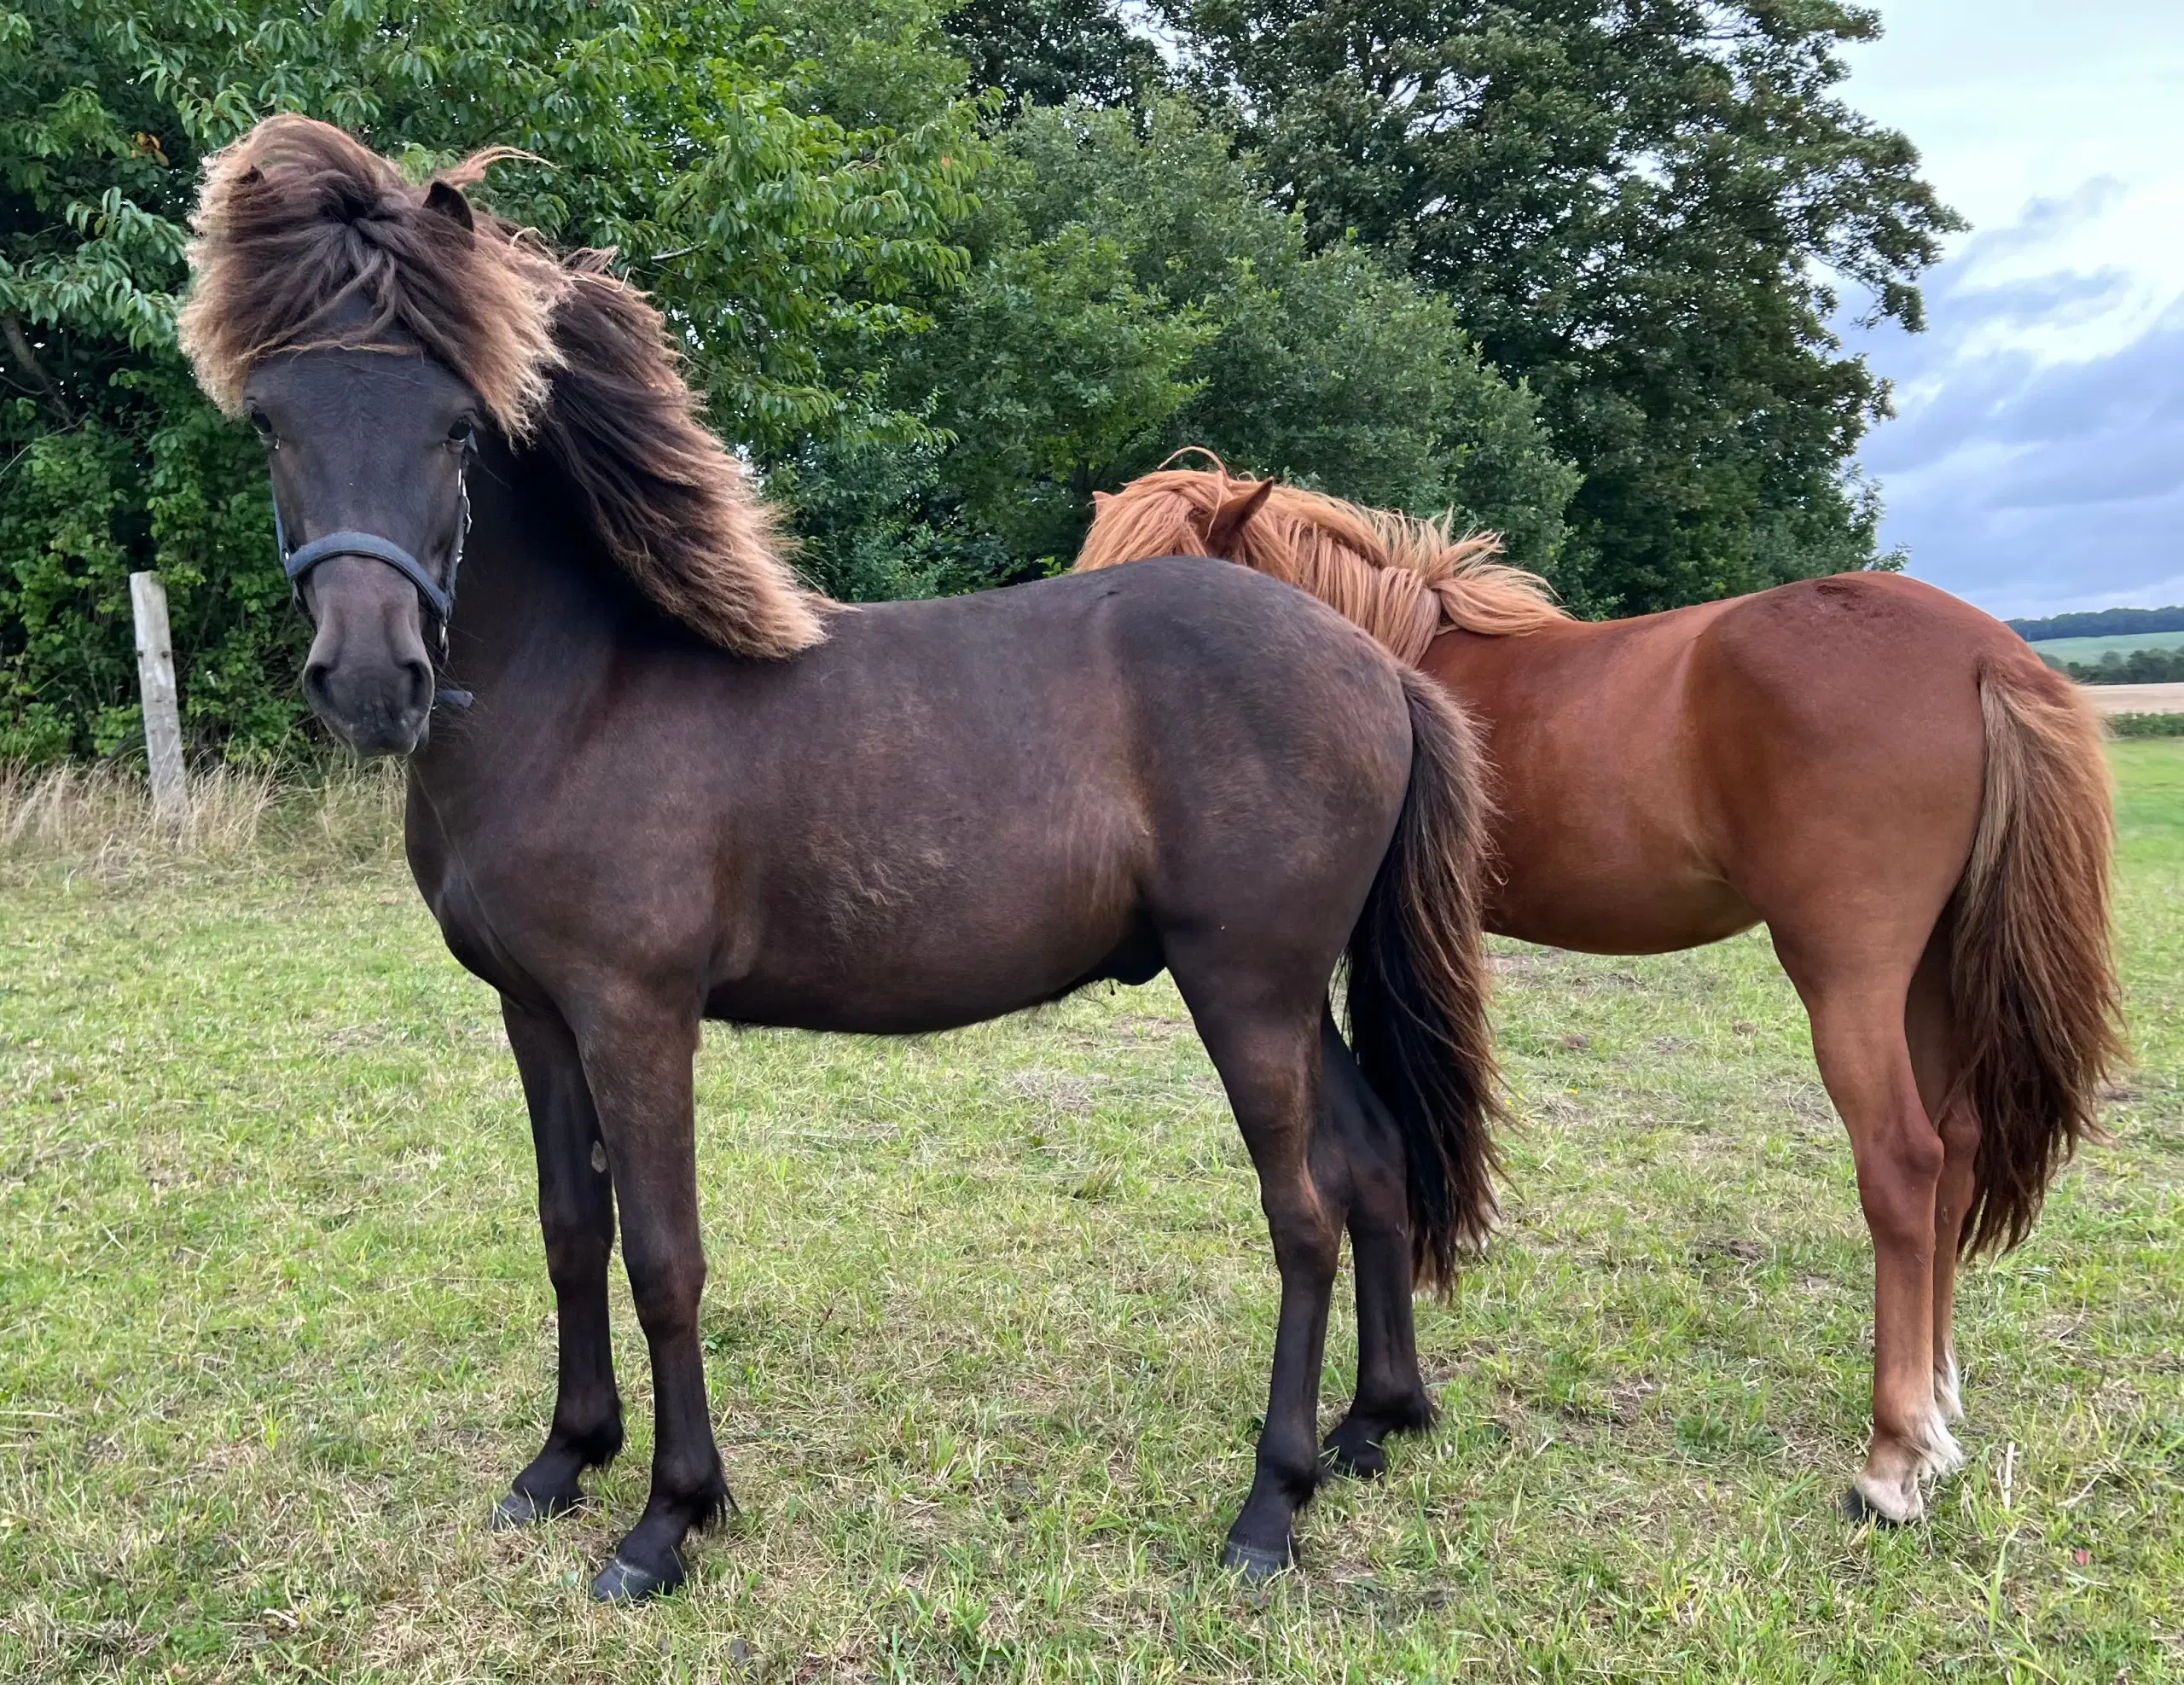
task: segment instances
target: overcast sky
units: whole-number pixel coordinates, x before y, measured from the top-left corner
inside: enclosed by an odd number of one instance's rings
[[[1890,508],[1883,541],[1910,548],[1910,571],[2003,616],[2184,600],[2184,0],[1878,0],[1886,38],[1852,51],[1849,99],[1871,117],[1906,132],[1924,153],[1927,179],[1974,224],[1927,278],[1928,332],[1845,332],[1896,385],[1897,418],[1878,427],[1861,455]]]

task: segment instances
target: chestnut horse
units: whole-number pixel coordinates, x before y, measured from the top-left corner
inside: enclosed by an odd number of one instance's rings
[[[1171,553],[1227,557],[1319,596],[1449,689],[1485,731],[1499,804],[1485,921],[1491,931],[1542,944],[1611,955],[1660,952],[1716,941],[1763,921],[1809,1014],[1819,1071],[1848,1130],[1876,1258],[1872,1444],[1845,1507],[1897,1523],[1922,1513],[1921,1480],[1962,1461],[1947,1424],[1961,1415],[1951,1310],[1959,1255],[2015,1244],[2029,1230],[2049,1182],[2082,1140],[2097,1138],[2096,1093],[2122,1047],[2106,918],[2112,823],[2100,725],[2086,703],[2003,625],[1932,587],[1891,574],[1850,573],[1633,619],[1590,624],[1566,617],[1538,578],[1498,562],[1497,541],[1227,472],[1163,468],[1100,499],[1078,570]]]
[[[657,311],[588,253],[566,258],[468,203],[483,156],[420,186],[335,128],[276,116],[209,163],[181,337],[202,385],[264,439],[288,572],[316,627],[304,688],[318,718],[359,751],[410,755],[407,857],[455,956],[497,990],[529,1108],[561,1348],[551,1427],[497,1514],[511,1525],[566,1510],[624,1438],[608,1329],[607,1270],[617,1226],[653,1368],[655,1431],[648,1505],[593,1584],[602,1599],[648,1596],[683,1577],[682,1541],[729,1502],[702,1372],[699,1313],[705,1270],[694,1150],[693,1059],[702,1019],[871,1033],[918,1033],[996,1017],[1109,977],[1138,982],[1170,969],[1223,1080],[1258,1177],[1282,1287],[1270,1386],[1252,1490],[1228,1536],[1226,1560],[1252,1576],[1280,1571],[1323,1462],[1315,1421],[1330,1293],[1346,1221],[1362,1298],[1357,1394],[1323,1453],[1335,1465],[1371,1473],[1385,1434],[1430,1418],[1409,1317],[1414,1274],[1442,1281],[1490,1215],[1490,1057],[1476,919],[1482,777],[1467,724],[1443,694],[1328,609],[1271,582],[1179,560],[962,598],[846,610],[797,584],[737,459],[700,425]],[[1327,990],[1347,950],[1352,1043],[1336,1031]]]

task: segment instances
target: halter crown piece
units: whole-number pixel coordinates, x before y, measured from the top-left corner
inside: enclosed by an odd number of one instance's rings
[[[291,583],[293,600],[309,614],[299,590],[304,576],[322,563],[340,555],[359,555],[390,566],[411,583],[437,624],[439,655],[444,663],[447,656],[448,629],[454,606],[454,592],[471,516],[467,485],[468,452],[462,481],[460,519],[444,589],[409,550],[383,537],[357,530],[330,533],[290,549],[276,494],[272,503],[276,544],[285,572]],[[436,685],[435,699],[456,708],[468,707],[473,699],[469,692]]]

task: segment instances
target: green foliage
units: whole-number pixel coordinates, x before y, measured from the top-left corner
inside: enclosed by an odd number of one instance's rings
[[[1875,314],[1919,325],[1917,277],[1955,219],[1917,177],[1914,148],[1841,103],[1839,47],[1878,32],[1869,9],[1824,0],[1166,0],[1204,89],[1242,105],[1270,172],[1323,247],[1353,238],[1391,253],[1449,298],[1489,359],[1539,392],[1554,441],[1583,471],[1565,572],[1594,610],[1640,612],[1875,562],[1876,499],[1844,468],[1869,421],[1885,412],[1885,389],[1829,332],[1836,276],[1871,293]]]
[[[2123,607],[2065,613],[2039,619],[2013,619],[2006,623],[2029,642],[2038,642],[2066,638],[2122,636],[2184,630],[2184,605],[2154,608]]]
[[[718,427],[763,451],[807,439],[917,439],[921,424],[888,405],[882,390],[889,342],[926,325],[930,301],[961,279],[964,255],[949,238],[981,149],[954,61],[925,11],[862,9],[853,68],[881,66],[854,100],[807,55],[843,32],[822,8],[781,33],[737,3],[660,4],[653,0],[363,0],[310,17],[253,0],[189,0],[154,15],[114,1],[15,0],[0,20],[0,753],[38,758],[121,747],[136,725],[125,573],[157,567],[172,601],[182,684],[195,741],[234,755],[274,752],[293,739],[296,633],[273,561],[262,467],[195,392],[171,342],[186,216],[201,159],[271,109],[299,109],[337,121],[421,169],[485,144],[513,144],[551,162],[502,166],[490,194],[497,206],[567,243],[614,246],[686,338]]]
[[[944,28],[969,63],[973,84],[1001,90],[1012,109],[1034,104],[1055,105],[1077,102],[1101,107],[1138,104],[1168,80],[1166,67],[1153,44],[1132,30],[1112,0],[969,0],[948,15]]]
[[[1503,530],[1518,561],[1553,572],[1575,476],[1542,437],[1532,398],[1482,364],[1448,304],[1349,244],[1310,253],[1300,219],[1269,207],[1225,132],[1175,98],[1152,101],[1141,114],[1076,107],[1030,110],[1002,134],[982,206],[967,232],[976,260],[971,282],[942,308],[938,330],[903,345],[892,391],[898,407],[921,407],[950,443],[914,450],[919,534],[958,534],[967,549],[932,576],[1000,582],[1066,564],[1083,535],[1093,490],[1114,488],[1186,443],[1213,447],[1236,468],[1324,486],[1344,496]],[[854,523],[813,532],[809,560],[831,586],[871,589],[849,549],[870,544],[868,528]],[[845,500],[817,489],[851,473],[846,462],[815,452],[794,463],[787,483],[796,499]]]
[[[2105,723],[2111,735],[2118,738],[2184,738],[2184,713],[2156,713],[2134,712],[2108,717]]]
[[[971,590],[1066,566],[1098,488],[1115,486],[1185,444],[1348,497],[1496,528],[1583,612],[1630,612],[1873,565],[1879,502],[1844,464],[1885,392],[1827,333],[1837,276],[1872,292],[1878,313],[1916,325],[1916,277],[1952,218],[1917,179],[1912,149],[1840,103],[1838,49],[1875,25],[1838,0],[1164,0],[1199,106],[1112,0],[355,0],[309,16],[258,0],[189,0],[147,14],[119,0],[0,0],[0,754],[34,758],[129,749],[138,731],[125,576],[153,567],[167,578],[192,742],[244,759],[293,747],[299,629],[275,570],[261,468],[193,390],[171,343],[186,216],[202,158],[271,109],[301,109],[340,122],[420,171],[484,144],[515,145],[545,160],[497,167],[491,201],[563,243],[611,246],[683,336],[717,427],[749,450],[796,517],[807,572],[853,600]]]

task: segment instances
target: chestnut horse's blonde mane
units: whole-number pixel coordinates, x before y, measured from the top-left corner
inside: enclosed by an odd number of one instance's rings
[[[250,368],[269,354],[337,347],[429,356],[467,381],[503,436],[547,457],[572,481],[604,549],[647,598],[715,643],[748,656],[780,657],[821,641],[827,603],[803,587],[783,559],[784,543],[741,461],[699,421],[700,401],[684,380],[659,313],[641,293],[607,271],[607,253],[557,253],[535,234],[472,208],[460,193],[508,151],[481,152],[421,184],[340,129],[296,114],[270,116],[206,163],[189,255],[194,282],[179,320],[179,340],[203,389],[229,415],[241,413]]]
[[[1298,587],[1325,601],[1389,648],[1401,661],[1415,665],[1436,635],[1451,629],[1495,636],[1521,635],[1568,618],[1539,577],[1500,561],[1501,540],[1490,532],[1453,537],[1447,520],[1429,520],[1368,508],[1299,488],[1233,476],[1211,451],[1199,451],[1215,463],[1211,470],[1162,468],[1095,500],[1097,512],[1074,567],[1083,572],[1160,555],[1212,555],[1217,532],[1225,557]],[[1222,532],[1223,511],[1242,512],[1230,530]]]

